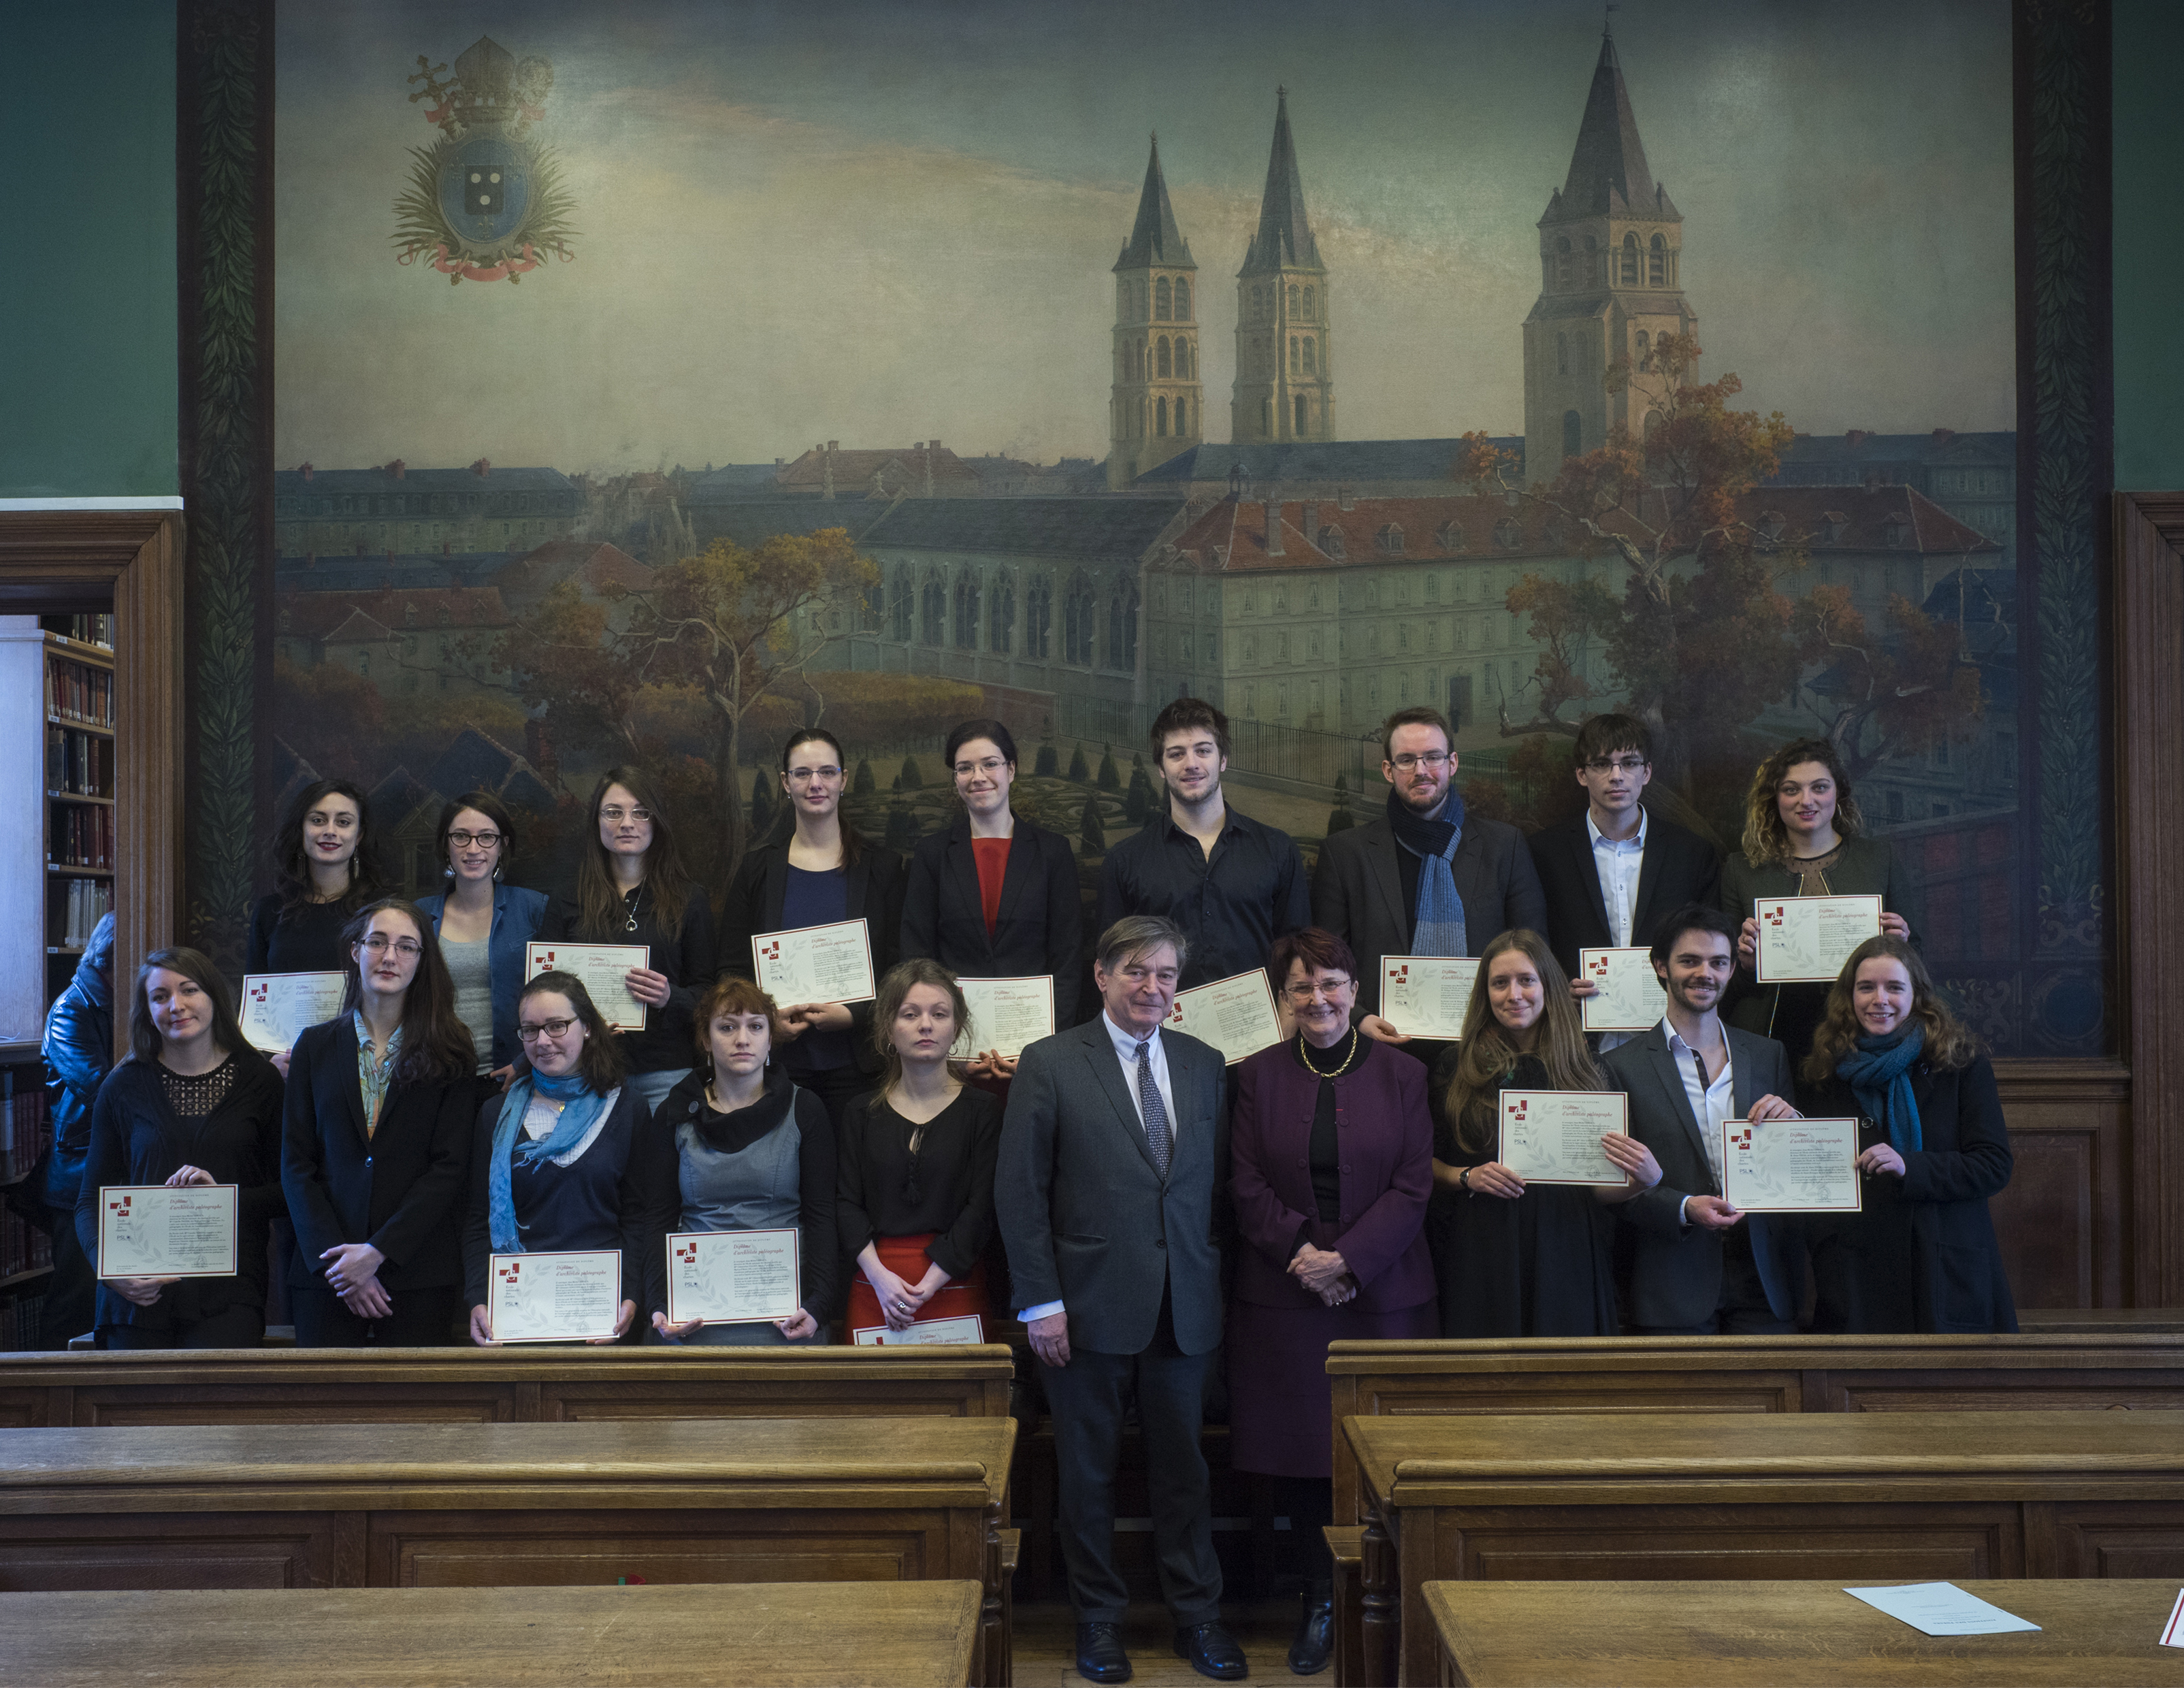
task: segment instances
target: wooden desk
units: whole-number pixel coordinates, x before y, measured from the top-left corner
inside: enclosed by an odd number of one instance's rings
[[[1424,1591],[1440,1645],[1440,1682],[1450,1688],[1884,1688],[1884,1685],[2040,1685],[2098,1683],[2120,1688],[2184,1681],[2184,1655],[2155,1642],[2178,1591],[2176,1580],[1956,1581],[1967,1591],[2043,1627],[2039,1633],[1932,1638],[1847,1596],[1835,1581],[1684,1582],[1669,1590],[1650,1583],[1429,1583]]]
[[[1362,1542],[1364,1680],[1413,1684],[1433,1680],[1435,1646],[1422,1590],[1431,1580],[1826,1578],[1839,1580],[2184,1576],[2184,1412],[2072,1412],[1351,1417],[1343,1421],[1372,1511]]]
[[[0,1685],[10,1688],[104,1688],[155,1682],[177,1688],[290,1688],[296,1683],[342,1684],[347,1688],[462,1688],[482,1682],[504,1688],[553,1688],[604,1680],[636,1688],[749,1684],[754,1688],[962,1687],[970,1679],[981,1594],[975,1581],[884,1584],[849,1591],[838,1584],[801,1583],[722,1588],[644,1586],[543,1590],[353,1589],[277,1591],[76,1592],[0,1595]]]
[[[977,1680],[1008,1682],[1008,1613],[1000,1534],[1016,1426],[1011,1418],[861,1418],[851,1425],[806,1419],[499,1425],[283,1425],[0,1431],[0,1589],[14,1591],[210,1588],[465,1588],[645,1583],[977,1580],[983,1591]]]
[[[677,1348],[326,1349],[0,1355],[0,1428],[239,1423],[495,1423],[738,1417],[916,1416],[1005,1417],[1010,1409],[1011,1350],[999,1344],[958,1347]]]
[[[2121,1334],[2125,1333],[2184,1334],[2184,1308],[2019,1309],[2020,1328],[2028,1333]]]

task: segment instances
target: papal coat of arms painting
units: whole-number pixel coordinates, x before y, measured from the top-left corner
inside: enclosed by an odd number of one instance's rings
[[[901,850],[951,813],[939,746],[954,721],[997,716],[1022,747],[1019,807],[1078,840],[1086,870],[1154,805],[1143,734],[1165,700],[1203,696],[1231,718],[1231,800],[1315,845],[1382,803],[1379,723],[1408,704],[1450,716],[1471,807],[1535,827],[1574,812],[1574,730],[1605,709],[1638,715],[1656,738],[1649,805],[1736,849],[1754,768],[1792,738],[1834,742],[1869,829],[1891,838],[1932,970],[2000,1052],[2098,1048],[2098,969],[2036,967],[2036,953],[2098,946],[2098,885],[2042,884],[2021,789],[2011,35],[2004,0],[1758,7],[1727,0],[1401,0],[1012,6],[979,0],[494,6],[317,0],[279,8],[276,185],[276,682],[258,727],[278,784],[340,773],[362,783],[413,889],[433,885],[432,823],[447,796],[491,788],[526,819],[519,877],[553,882],[599,771],[632,760],[653,768],[713,882],[782,814],[773,758],[787,731],[816,720],[848,747],[856,822]]]

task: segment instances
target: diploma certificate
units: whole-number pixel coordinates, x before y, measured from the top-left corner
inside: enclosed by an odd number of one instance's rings
[[[102,1187],[99,1192],[99,1228],[97,1275],[101,1279],[228,1277],[237,1273],[238,1256],[237,1187],[233,1185]]]
[[[1880,933],[1881,899],[1875,894],[1761,899],[1754,904],[1758,924],[1757,969],[1759,983],[1833,983],[1858,944]]]
[[[751,940],[756,982],[782,1007],[815,1003],[851,1003],[873,999],[876,992],[866,923],[862,919],[755,935]]]
[[[346,974],[338,971],[245,975],[240,1023],[247,1041],[259,1050],[279,1053],[291,1049],[301,1030],[333,1018],[339,1013],[346,987]]]
[[[1256,969],[1178,994],[1166,1023],[1169,1028],[1183,1032],[1214,1047],[1231,1066],[1281,1040],[1280,1027],[1266,971]]]
[[[1722,1195],[1733,1206],[1747,1212],[1859,1212],[1863,1202],[1856,1161],[1859,1151],[1858,1122],[1854,1118],[1818,1119],[1728,1120],[1723,1123]]]
[[[526,981],[547,971],[562,971],[577,977],[611,1031],[643,1030],[646,1025],[647,1005],[630,992],[625,978],[629,969],[650,967],[648,946],[534,941],[526,944],[525,977]]]
[[[1406,1036],[1439,1040],[1460,1039],[1462,1025],[1480,961],[1473,957],[1387,956],[1383,958],[1379,1014]]]
[[[982,1320],[976,1315],[914,1323],[905,1330],[895,1331],[884,1326],[861,1328],[852,1332],[855,1345],[891,1345],[961,1344],[978,1344],[985,1341]]]
[[[489,1328],[496,1342],[566,1341],[613,1337],[622,1298],[619,1251],[493,1254],[489,1262]]]
[[[1666,992],[1652,967],[1649,950],[1642,948],[1580,949],[1580,977],[1596,986],[1596,994],[1583,1000],[1583,1028],[1586,1032],[1633,1033],[1651,1029],[1664,1017],[1667,1007]]]
[[[959,1037],[950,1053],[952,1058],[968,1059],[990,1050],[1010,1060],[1018,1057],[1027,1045],[1055,1033],[1053,980],[1048,976],[997,979],[960,978],[956,981],[965,997],[972,1021],[967,1034]]]
[[[677,1324],[695,1319],[705,1323],[751,1323],[792,1318],[800,1307],[799,1231],[790,1228],[671,1234],[666,1239],[668,1253],[667,1321]]]
[[[1606,1156],[1599,1141],[1604,1134],[1625,1134],[1627,1098],[1622,1092],[1512,1091],[1502,1092],[1500,1161],[1529,1184],[1621,1185],[1626,1182],[1625,1173]]]

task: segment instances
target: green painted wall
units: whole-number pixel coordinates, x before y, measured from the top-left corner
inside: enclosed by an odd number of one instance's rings
[[[0,6],[6,57],[16,68],[0,112],[0,497],[157,495],[179,492],[176,217],[176,8],[173,0],[103,0],[81,7],[16,1]]]
[[[2184,219],[2178,216],[2179,174],[2184,154],[2177,125],[2174,68],[2184,59],[2184,8],[2173,0],[2114,0],[2114,321],[2116,485],[2129,491],[2184,487],[2184,318],[2176,307],[2184,267]]]

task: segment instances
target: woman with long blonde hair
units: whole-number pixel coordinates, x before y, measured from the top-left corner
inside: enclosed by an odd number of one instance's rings
[[[1603,1150],[1630,1179],[1620,1189],[1531,1186],[1497,1157],[1503,1090],[1599,1090],[1609,1088],[1585,1041],[1580,1015],[1544,938],[1528,929],[1502,933],[1485,947],[1458,1042],[1439,1061],[1429,1092],[1435,1110],[1434,1195],[1428,1228],[1439,1279],[1441,1334],[1449,1338],[1613,1335],[1618,1331],[1606,1203],[1625,1199],[1659,1179],[1659,1167],[1641,1144],[1626,1135],[1604,1137]]]
[[[1886,934],[1860,944],[1828,992],[1825,1011],[1802,1072],[1799,1107],[1809,1117],[1858,1117],[1863,1210],[1808,1221],[1817,1293],[1815,1331],[1858,1333],[2014,1332],[2018,1322],[1987,1205],[2008,1183],[2013,1160],[1992,1067],[1975,1039],[1941,997],[1915,949]]]

